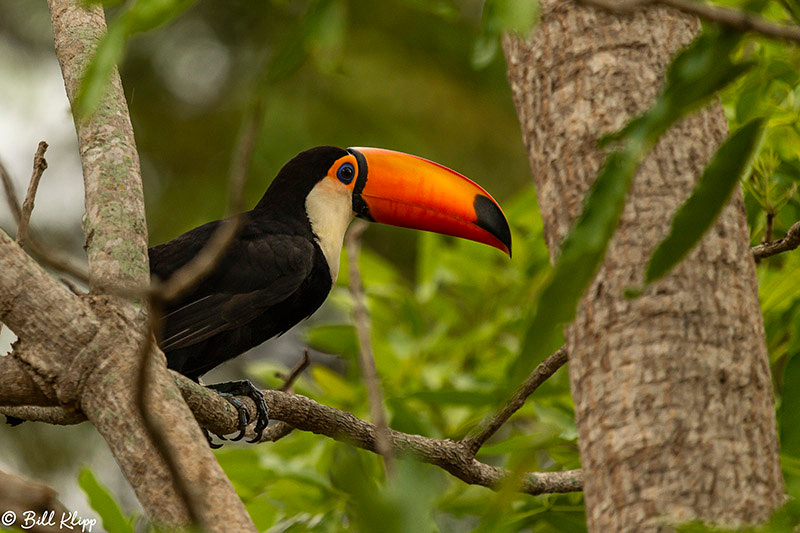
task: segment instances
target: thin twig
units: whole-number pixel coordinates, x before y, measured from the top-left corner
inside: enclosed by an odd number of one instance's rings
[[[284,378],[284,384],[278,390],[285,392],[292,392],[292,386],[297,379],[310,365],[310,358],[308,349],[304,349],[303,357],[292,369],[289,375]],[[294,429],[291,425],[278,421],[277,423],[268,427],[262,434],[259,442],[274,442],[290,434]]]
[[[48,165],[44,157],[48,144],[44,141],[40,141],[34,157],[32,174],[25,199],[23,203],[20,219],[18,225],[16,240],[21,247],[24,247],[24,243],[28,233],[29,224],[39,183],[44,172]]]
[[[800,222],[795,222],[788,230],[783,238],[768,242],[752,247],[752,251],[753,255],[756,260],[762,259],[788,251],[794,250],[800,246]]]
[[[64,253],[52,247],[43,244],[35,231],[30,227],[27,232],[28,249],[33,257],[40,263],[47,267],[70,276],[84,283],[88,283],[88,273]],[[10,175],[0,161],[0,179],[3,183],[7,203],[15,221],[19,226],[22,216],[22,211]]]
[[[461,440],[461,444],[465,446],[470,452],[474,456],[481,447],[513,414],[523,406],[527,398],[543,383],[548,379],[561,367],[568,361],[567,348],[562,346],[541,363],[535,369],[509,400],[503,408],[492,416],[488,417]]]
[[[767,37],[800,43],[800,26],[775,24],[758,15],[734,9],[711,5],[691,0],[629,0],[625,1],[605,0],[579,0],[580,2],[614,12],[623,12],[632,10],[636,8],[661,4],[678,10],[743,32],[752,31]]]
[[[368,225],[365,221],[356,220],[352,225],[345,238],[349,269],[349,286],[354,305],[353,318],[360,347],[359,354],[359,360],[364,381],[367,388],[372,417],[376,426],[376,448],[378,453],[384,457],[387,474],[391,475],[393,471],[392,450],[389,430],[384,408],[384,398],[374,358],[370,336],[370,320],[367,308],[358,261],[361,243],[361,238]]]
[[[289,391],[296,380],[310,365],[310,358],[308,349],[304,349],[303,357],[292,369],[289,375],[285,379],[285,383],[277,390],[285,391]]]

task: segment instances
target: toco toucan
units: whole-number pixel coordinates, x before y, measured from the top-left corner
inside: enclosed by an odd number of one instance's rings
[[[430,231],[486,243],[511,255],[511,238],[508,223],[499,205],[485,190],[461,174],[423,158],[384,149],[321,146],[304,151],[288,162],[279,172],[255,208],[245,214],[240,231],[212,272],[176,301],[170,302],[164,311],[159,345],[167,357],[168,367],[196,381],[207,371],[285,331],[315,312],[325,300],[337,278],[344,234],[353,216],[376,222]],[[195,256],[205,245],[222,221],[213,221],[149,250],[151,273],[164,281]],[[247,394],[259,405],[255,443],[268,423],[267,410],[262,394],[246,380],[209,386],[224,394],[239,409],[240,433],[234,440],[242,438],[248,417],[245,408],[232,394]]]

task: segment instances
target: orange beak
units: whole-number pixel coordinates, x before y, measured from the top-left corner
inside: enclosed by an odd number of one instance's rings
[[[353,209],[359,217],[385,224],[434,232],[484,243],[497,248],[511,256],[511,237],[507,219],[497,202],[481,187],[463,175],[436,163],[416,156],[384,149],[359,147],[347,149],[358,161],[358,173],[353,191]]]

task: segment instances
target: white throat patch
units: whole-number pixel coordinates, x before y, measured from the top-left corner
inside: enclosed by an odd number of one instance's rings
[[[339,269],[339,261],[345,233],[354,215],[352,207],[352,192],[338,182],[326,177],[316,184],[307,196],[305,204],[306,211],[313,232],[329,266],[332,282],[336,282]]]

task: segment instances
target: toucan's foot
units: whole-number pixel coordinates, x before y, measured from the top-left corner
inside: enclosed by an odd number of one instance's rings
[[[222,444],[215,444],[209,432],[206,428],[201,427],[201,429],[208,442],[209,446],[213,449],[218,449],[222,447]],[[219,437],[225,441],[224,437],[217,435]]]
[[[256,423],[254,429],[255,435],[253,439],[247,442],[254,443],[260,441],[262,435],[269,422],[269,411],[263,394],[249,380],[242,380],[209,385],[205,385],[209,388],[216,391],[232,404],[237,410],[239,419],[238,423],[239,435],[229,440],[236,441],[244,437],[249,418],[249,412],[242,402],[235,397],[237,396],[246,396],[251,398],[256,403],[257,413]]]

